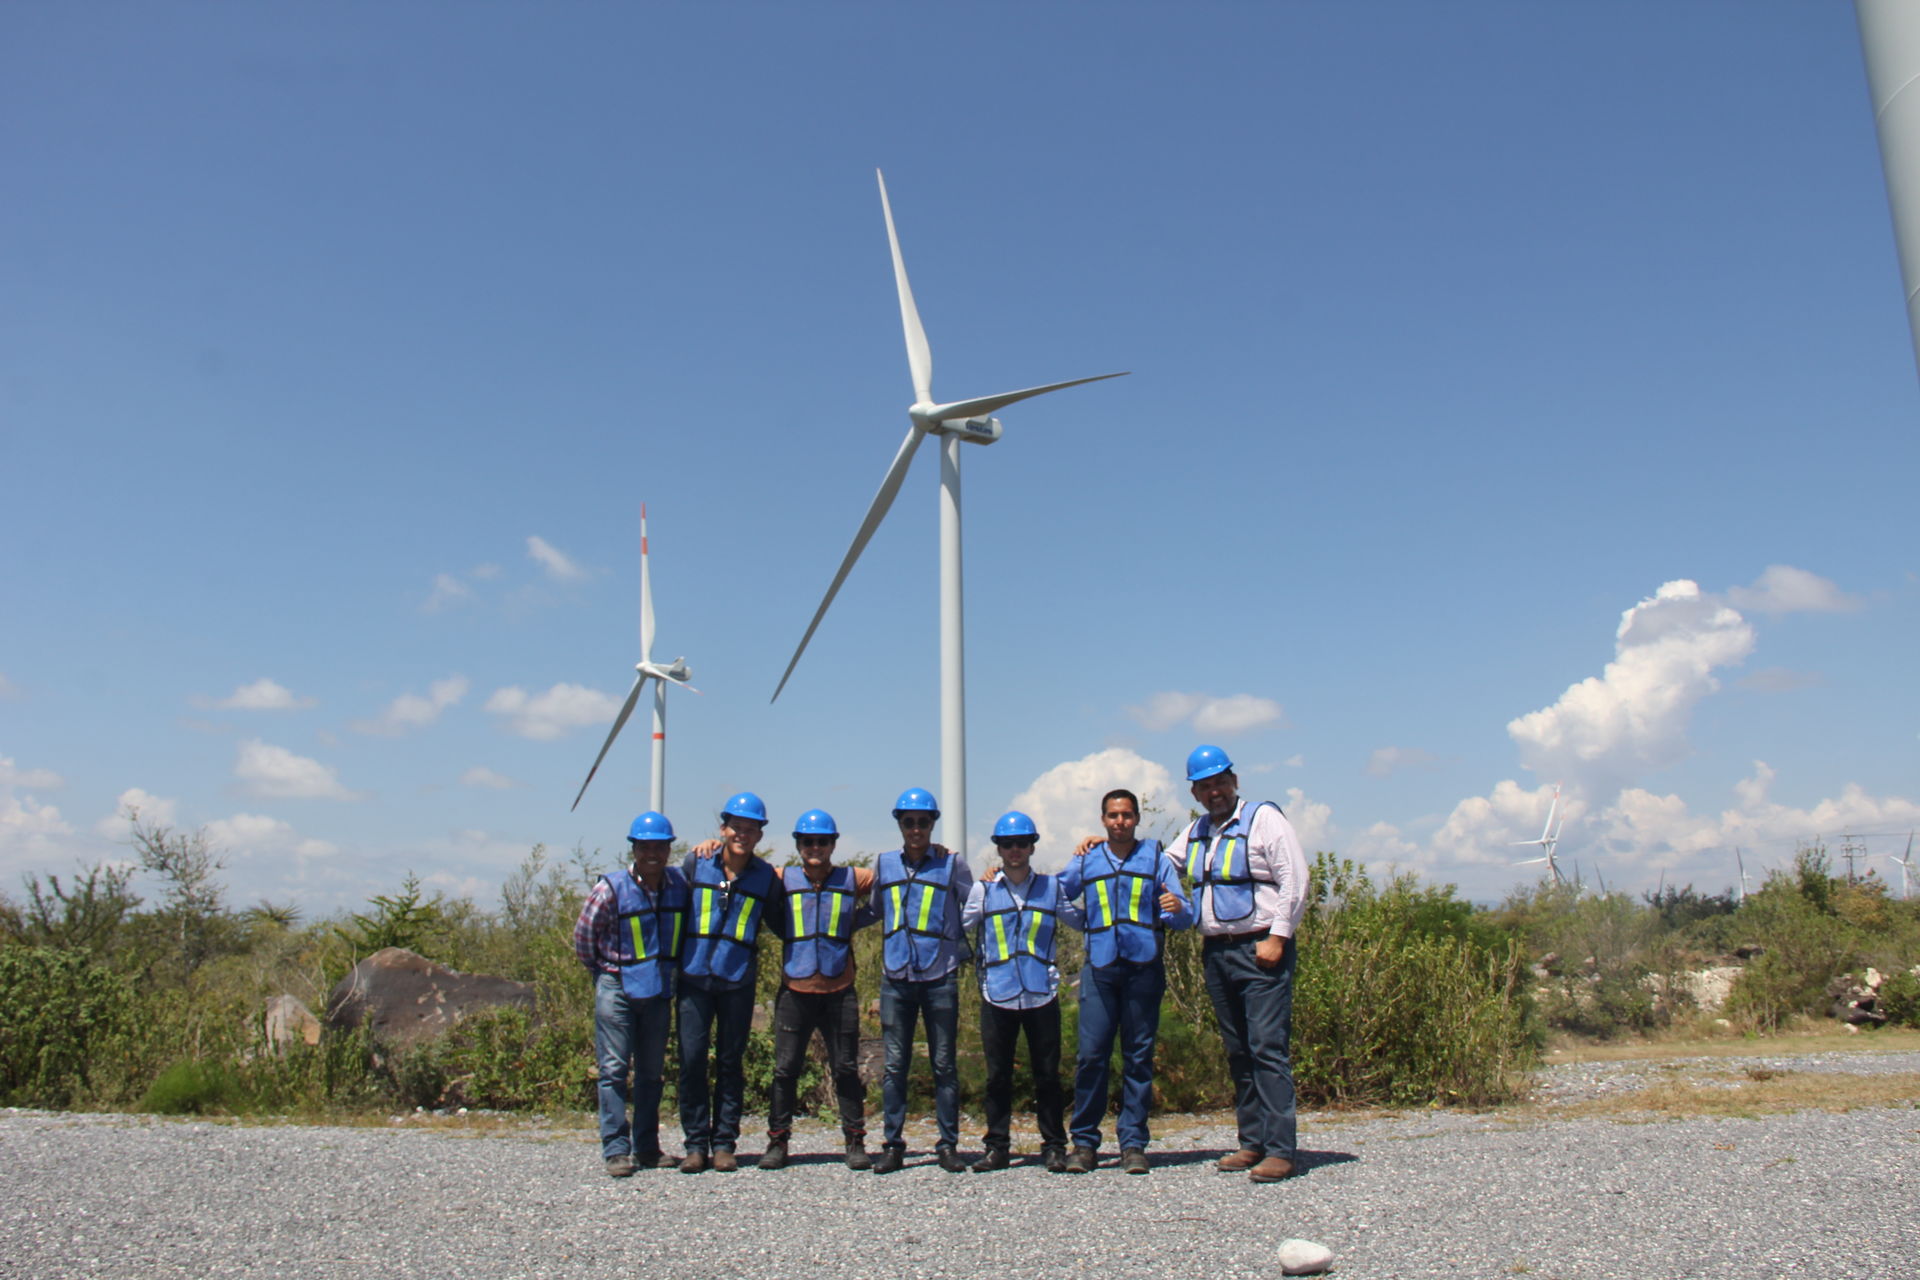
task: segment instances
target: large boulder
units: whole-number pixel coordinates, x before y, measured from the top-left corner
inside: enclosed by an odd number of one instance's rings
[[[311,1047],[320,1043],[321,1023],[303,1002],[290,993],[265,998],[264,1031],[269,1051],[277,1055],[284,1055],[297,1041]]]
[[[529,984],[492,976],[461,974],[404,948],[385,948],[359,962],[333,989],[328,999],[326,1025],[339,1031],[367,1027],[377,1039],[394,1046],[408,1046],[437,1037],[468,1016],[490,1007],[511,1006],[534,1010],[534,988]]]

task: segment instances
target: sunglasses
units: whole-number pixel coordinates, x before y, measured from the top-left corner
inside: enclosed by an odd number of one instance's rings
[[[910,816],[901,816],[897,821],[900,827],[910,829],[929,829],[933,827],[935,819],[928,816]]]
[[[821,836],[805,836],[796,838],[797,847],[801,849],[813,849],[832,848],[837,841],[837,837]]]
[[[1032,848],[1036,842],[1034,837],[1006,837],[994,839],[995,845],[1001,848]]]

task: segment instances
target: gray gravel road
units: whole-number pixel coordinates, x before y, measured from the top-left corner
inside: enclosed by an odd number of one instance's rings
[[[1335,1252],[1334,1274],[1353,1277],[1805,1277],[1895,1280],[1920,1276],[1920,1109],[1904,1106],[1750,1119],[1612,1120],[1442,1113],[1363,1118],[1303,1117],[1306,1176],[1268,1187],[1213,1172],[1210,1162],[1233,1138],[1217,1117],[1161,1117],[1152,1175],[1056,1176],[1029,1165],[990,1175],[945,1175],[920,1155],[899,1175],[852,1174],[828,1154],[836,1136],[820,1128],[798,1135],[799,1161],[782,1172],[688,1175],[651,1170],[621,1182],[603,1176],[590,1133],[517,1122],[489,1131],[440,1124],[355,1128],[191,1122],[127,1116],[0,1112],[0,1275],[42,1277],[699,1277],[832,1275],[844,1279],[1112,1272],[1204,1278],[1275,1275],[1274,1247],[1288,1235],[1322,1241]],[[1549,1069],[1540,1082],[1547,1103],[1629,1089],[1657,1069],[1639,1063]],[[1763,1058],[1775,1070],[1847,1072],[1920,1071],[1920,1053]],[[1679,1072],[1727,1071],[1722,1059],[1679,1067]],[[910,1135],[921,1153],[932,1139],[924,1126]]]

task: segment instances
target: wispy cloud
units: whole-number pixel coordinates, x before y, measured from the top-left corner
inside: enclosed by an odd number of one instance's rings
[[[1751,586],[1731,588],[1726,594],[1728,600],[1735,607],[1774,616],[1798,612],[1850,612],[1862,607],[1859,599],[1849,595],[1831,581],[1812,572],[1785,565],[1770,565]]]
[[[530,535],[526,541],[528,555],[542,567],[549,577],[561,581],[576,581],[586,576],[585,571],[571,558],[537,535]]]
[[[432,613],[441,611],[472,596],[472,588],[453,574],[443,572],[436,575],[430,593],[420,606],[423,612]]]
[[[1245,693],[1222,696],[1172,691],[1151,694],[1143,705],[1128,708],[1130,714],[1147,729],[1156,732],[1168,730],[1183,722],[1190,722],[1193,729],[1203,735],[1227,736],[1283,721],[1284,708],[1274,700]]]
[[[499,790],[509,790],[519,788],[526,784],[496,772],[484,766],[473,766],[462,773],[459,778],[460,785],[484,789]]]
[[[308,709],[317,705],[317,700],[311,697],[297,695],[270,678],[263,677],[253,682],[240,686],[224,698],[195,697],[192,701],[194,705],[209,709],[258,711],[280,711]]]
[[[24,769],[19,768],[12,757],[0,757],[0,786],[37,790],[55,789],[64,786],[64,779],[54,771],[40,768]]]
[[[502,716],[513,733],[536,740],[553,740],[581,727],[610,722],[620,710],[620,700],[598,690],[570,683],[558,683],[542,693],[532,694],[517,686],[502,687],[490,696],[484,707],[487,712]]]
[[[254,795],[272,798],[318,798],[352,800],[360,798],[340,783],[335,769],[316,760],[298,755],[282,747],[251,739],[241,744],[234,768],[234,776]]]
[[[361,733],[383,736],[397,736],[434,723],[446,709],[458,703],[469,690],[469,681],[463,676],[456,674],[431,684],[427,695],[408,693],[397,696],[376,718],[353,721],[350,727]]]

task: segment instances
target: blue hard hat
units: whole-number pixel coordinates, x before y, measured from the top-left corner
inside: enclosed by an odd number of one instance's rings
[[[931,812],[937,818],[940,812],[937,802],[931,792],[922,788],[910,788],[900,794],[891,813],[897,818],[904,812],[913,811]]]
[[[674,835],[672,825],[666,816],[656,811],[649,810],[636,817],[630,828],[629,839],[633,841],[674,840]]]
[[[1024,813],[1017,811],[1009,811],[998,819],[993,830],[993,839],[997,842],[1003,838],[1016,837],[1025,837],[1037,839],[1037,830],[1032,819]]]
[[[1191,752],[1187,760],[1187,778],[1191,783],[1233,769],[1233,764],[1223,749],[1210,745],[1200,745]]]
[[[738,817],[754,821],[764,825],[767,821],[767,813],[763,802],[755,793],[742,791],[729,798],[721,810],[723,817]]]
[[[797,836],[804,835],[815,835],[838,836],[837,826],[832,816],[824,810],[814,809],[803,812],[796,821],[793,834]]]

